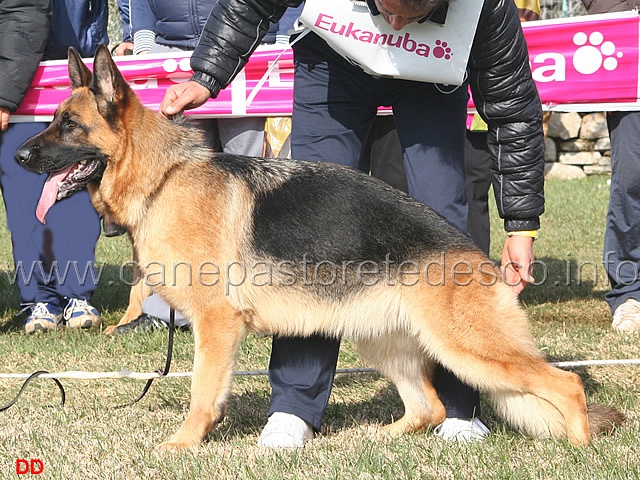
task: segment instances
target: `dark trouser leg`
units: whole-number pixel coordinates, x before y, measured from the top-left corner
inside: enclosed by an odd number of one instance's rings
[[[467,131],[465,143],[465,163],[466,189],[468,209],[467,231],[476,244],[485,254],[489,255],[490,243],[490,223],[488,205],[489,191],[491,183],[491,156],[487,144],[487,132],[479,131]]]
[[[467,223],[467,211],[465,187],[464,153],[466,106],[466,90],[462,89],[452,94],[447,95],[432,87],[416,85],[421,94],[411,93],[409,86],[405,89],[407,96],[394,104],[395,120],[400,140],[404,147],[404,157],[408,180],[410,195],[434,209],[461,230],[466,231]],[[447,369],[440,366],[435,370],[434,385],[447,411],[447,418],[469,418],[480,415],[480,400],[478,391],[463,383]],[[418,97],[423,104],[416,106]]]
[[[336,81],[341,72],[332,68],[330,80],[327,62],[335,60],[344,64],[342,58],[335,58],[323,44],[315,44],[311,35],[296,45],[296,64],[291,141],[293,159],[333,162],[359,169],[360,152],[376,113],[375,107],[368,107],[354,97],[354,92],[363,95],[361,88],[352,85],[352,81]],[[307,338],[290,338],[275,336],[273,340],[269,376],[272,388],[270,414],[276,412],[291,413],[301,418],[318,430],[331,392],[336,367],[340,341],[317,335]],[[305,53],[313,59],[309,64],[305,63]],[[321,61],[325,54],[330,58]],[[355,92],[347,91],[349,85]]]
[[[328,402],[335,373],[340,344],[340,340],[317,336],[306,338],[273,337],[271,358],[269,368],[269,377],[272,388],[271,403],[269,415],[275,412],[281,412],[293,414],[303,419],[312,425],[315,430],[320,430],[322,418]]]
[[[382,115],[376,117],[362,155],[363,159],[368,159],[370,166],[371,175],[406,193],[408,192],[408,186],[406,173],[403,162],[403,157],[402,148],[399,141],[395,127],[395,123],[392,115]]]
[[[610,195],[604,244],[604,263],[612,289],[605,296],[613,314],[618,306],[631,297],[640,301],[640,133],[640,112],[610,112],[607,117],[611,143],[612,169]]]
[[[0,180],[7,216],[7,225],[11,234],[14,262],[17,274],[16,283],[22,304],[35,303],[38,292],[38,280],[36,276],[38,261],[42,260],[39,253],[44,233],[44,226],[37,220],[35,213],[38,197],[47,174],[38,174],[27,170],[15,160],[14,155],[17,148],[29,138],[45,129],[47,123],[10,124],[8,130],[0,135],[0,165],[1,169]],[[51,298],[53,302],[57,303],[57,298]]]

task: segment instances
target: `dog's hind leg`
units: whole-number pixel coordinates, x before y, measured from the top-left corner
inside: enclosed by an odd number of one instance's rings
[[[130,287],[129,301],[127,308],[117,325],[112,325],[104,329],[103,333],[108,335],[112,334],[117,327],[123,325],[127,324],[139,317],[143,313],[142,306],[144,299],[151,295],[152,291],[143,278]]]
[[[150,296],[152,292],[151,288],[148,284],[138,264],[137,255],[134,248],[133,271],[133,275],[127,308],[117,325],[112,325],[105,328],[103,333],[109,335],[113,333],[118,326],[127,324],[139,317],[143,313],[142,306],[144,299]]]
[[[365,340],[357,342],[358,351],[368,362],[376,368],[395,385],[404,404],[405,411],[402,418],[384,427],[384,430],[392,435],[399,435],[412,432],[425,430],[436,426],[444,421],[446,412],[431,382],[432,364],[414,338],[399,333],[387,335],[371,340]]]
[[[575,444],[588,444],[590,439],[585,396],[581,380],[577,375],[554,368],[547,364],[531,336],[526,315],[507,286],[500,282],[487,286],[476,281],[468,282],[462,282],[441,286],[407,289],[405,296],[405,305],[412,327],[426,350],[438,361],[462,380],[484,392],[489,393],[499,412],[516,427],[533,436],[567,437]]]
[[[226,303],[214,309],[209,308],[205,317],[192,311],[195,354],[192,377],[190,409],[187,417],[177,432],[167,441],[158,446],[159,450],[182,449],[199,445],[204,438],[224,417],[227,399],[232,382],[235,359],[239,344],[245,333],[244,324],[241,314]]]
[[[557,369],[544,362],[534,362],[522,368],[509,368],[509,372],[504,374],[503,379],[512,382],[511,390],[497,390],[489,392],[490,399],[497,412],[518,429],[536,437],[567,437],[575,445],[588,445],[591,439],[587,413],[586,399],[582,381],[578,375]]]

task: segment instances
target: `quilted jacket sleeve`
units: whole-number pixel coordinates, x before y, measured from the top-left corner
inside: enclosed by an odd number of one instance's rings
[[[227,86],[242,69],[269,29],[271,22],[277,22],[289,6],[298,6],[303,0],[220,0],[214,7],[202,33],[199,44],[191,56],[191,66],[195,73],[192,79],[209,89],[214,98],[220,90]]]
[[[492,178],[497,205],[507,231],[539,229],[539,216],[544,212],[544,144],[541,102],[530,72],[528,52],[514,0],[485,0],[469,62],[469,78],[473,96],[478,112],[489,125],[489,147],[493,157]]]
[[[0,84],[0,106],[6,108],[11,112],[15,111],[21,102],[32,80],[38,65],[43,56],[49,32],[49,0],[2,0],[0,4],[0,70],[2,77]]]

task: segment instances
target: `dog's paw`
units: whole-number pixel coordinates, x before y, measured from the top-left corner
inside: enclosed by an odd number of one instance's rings
[[[361,435],[368,440],[373,441],[386,441],[395,438],[395,436],[390,434],[382,425],[376,424],[369,424],[362,428]]]
[[[162,452],[183,450],[199,446],[202,440],[199,436],[185,435],[180,435],[178,432],[170,437],[167,441],[160,444],[156,447],[156,450]]]
[[[112,335],[115,330],[117,326],[118,325],[112,325],[107,327],[103,330],[103,334],[108,335]]]
[[[196,447],[199,445],[199,442],[188,442],[174,441],[170,439],[167,441],[160,444],[155,447],[156,451],[161,452],[165,452],[178,451]]]

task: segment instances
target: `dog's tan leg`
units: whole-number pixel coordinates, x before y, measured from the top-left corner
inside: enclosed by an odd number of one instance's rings
[[[431,382],[431,362],[427,361],[423,351],[413,338],[408,338],[403,334],[396,334],[372,341],[358,342],[358,349],[361,354],[395,385],[404,404],[405,410],[403,417],[391,424],[385,426],[383,430],[392,435],[399,435],[412,432],[421,431],[434,427],[444,421],[446,412]]]
[[[116,327],[122,325],[129,323],[139,317],[142,313],[142,303],[144,299],[151,295],[152,291],[150,287],[146,283],[144,279],[140,279],[137,283],[131,286],[128,305],[124,314],[117,325],[112,325],[104,329],[103,334],[112,334]]]
[[[492,392],[491,397],[498,411],[515,426],[534,436],[541,437],[557,437],[566,436],[575,445],[589,445],[591,438],[587,414],[586,398],[582,381],[578,375],[557,369],[544,362],[534,362],[523,368],[509,367],[503,374],[503,379],[511,382],[513,391],[509,392],[504,390]]]
[[[131,286],[128,307],[119,323],[121,325],[128,323],[137,318],[142,314],[142,303],[144,299],[151,295],[152,292],[150,287],[146,283],[143,278],[135,284]]]
[[[226,402],[232,381],[235,357],[240,342],[244,334],[244,324],[240,315],[227,304],[207,311],[207,320],[198,315],[194,315],[193,328],[195,349],[189,413],[181,428],[167,440],[156,448],[163,450],[183,449],[199,445],[204,438],[224,417]]]
[[[405,413],[400,419],[388,425],[384,426],[384,430],[393,436],[400,435],[407,433],[424,431],[430,428],[433,428],[443,422],[446,416],[446,411],[444,406],[441,402],[428,376],[424,375],[409,382],[396,380],[395,385],[403,401],[405,408]]]
[[[576,445],[589,444],[590,438],[584,390],[578,375],[556,369],[548,365],[530,333],[526,314],[509,288],[498,278],[486,273],[489,268],[474,264],[473,251],[458,258],[447,256],[447,264],[438,273],[455,271],[456,262],[464,262],[464,273],[429,285],[406,288],[403,292],[403,303],[413,329],[419,337],[421,343],[431,356],[468,384],[490,394],[498,411],[511,423],[522,431],[535,436],[567,437]],[[478,262],[487,260],[478,254]]]

